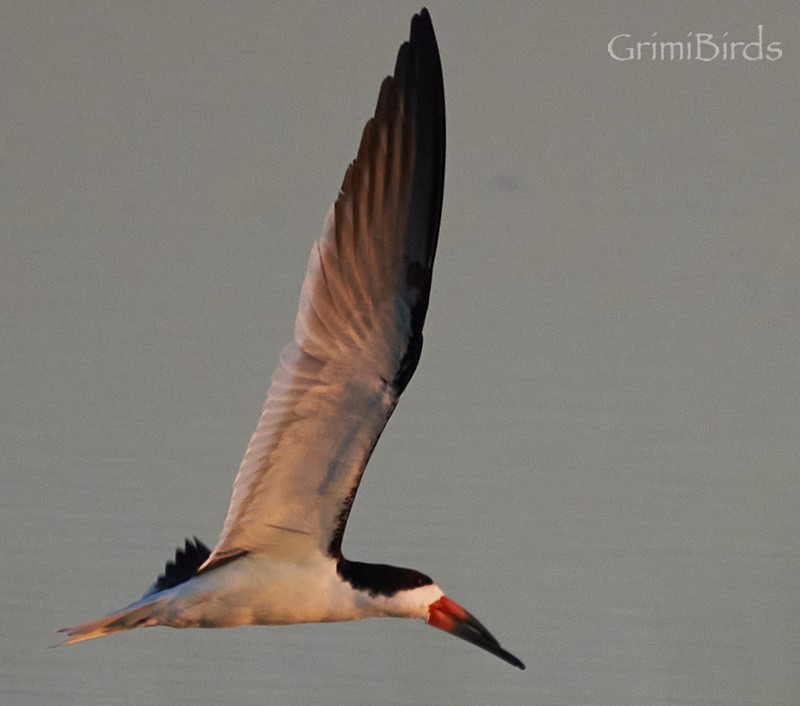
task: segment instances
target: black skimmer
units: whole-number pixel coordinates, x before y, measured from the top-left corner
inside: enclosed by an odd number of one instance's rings
[[[523,663],[503,648],[481,623],[448,596],[426,575],[411,569],[350,561],[341,554],[342,535],[365,465],[419,360],[441,214],[445,157],[445,109],[440,56],[429,14],[424,8],[411,22],[410,39],[399,48],[394,74],[383,81],[373,117],[365,125],[357,156],[346,171],[339,195],[327,214],[320,239],[313,246],[301,294],[293,341],[283,349],[261,416],[237,474],[225,523],[217,545],[211,551],[198,540],[188,541],[142,598],[121,610],[95,621],[62,629],[67,645],[143,626],[221,627],[343,621],[372,617],[417,618],[479,646],[522,670]]]

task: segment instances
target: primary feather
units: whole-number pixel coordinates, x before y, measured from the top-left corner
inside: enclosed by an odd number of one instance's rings
[[[383,80],[374,116],[364,127],[357,157],[347,170],[337,199],[328,212],[320,239],[312,246],[292,341],[282,351],[260,420],[239,469],[222,535],[203,568],[207,569],[229,557],[253,551],[278,551],[290,534],[333,556],[339,555],[344,526],[362,474],[373,449],[419,359],[442,205],[445,144],[444,95],[438,51],[427,11],[412,21],[410,40],[399,49],[394,75]]]

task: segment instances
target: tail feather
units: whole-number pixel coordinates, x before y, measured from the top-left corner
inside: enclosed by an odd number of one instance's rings
[[[133,604],[122,610],[99,619],[75,626],[58,629],[58,633],[64,633],[67,637],[63,640],[62,645],[69,645],[140,627],[156,626],[157,622],[152,610],[154,601],[149,601],[143,604],[139,602]]]
[[[81,625],[59,629],[58,633],[64,633],[68,637],[60,644],[65,645],[73,644],[140,627],[154,626],[159,623],[153,612],[154,605],[158,602],[158,594],[188,581],[198,573],[198,569],[206,560],[212,552],[195,536],[193,540],[187,539],[183,548],[176,551],[174,560],[168,561],[164,571],[139,600],[123,609],[107,616]]]

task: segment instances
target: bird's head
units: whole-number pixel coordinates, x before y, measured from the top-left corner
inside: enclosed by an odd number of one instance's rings
[[[484,649],[516,667],[525,670],[525,665],[517,658],[502,648],[498,642],[482,624],[459,604],[445,595],[442,589],[428,576],[412,569],[356,562],[341,559],[337,566],[337,572],[365,601],[364,606],[371,615],[407,618],[423,618],[427,624],[456,636]]]
[[[484,626],[458,603],[445,595],[441,588],[431,580],[430,584],[410,586],[405,590],[397,592],[390,600],[393,609],[388,613],[400,617],[421,617],[430,625],[467,641],[491,653],[518,668],[525,669],[525,665],[517,658],[502,648],[498,642]]]

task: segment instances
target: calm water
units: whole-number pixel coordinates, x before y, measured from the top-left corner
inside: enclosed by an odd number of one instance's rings
[[[224,517],[233,476],[259,412],[278,350],[289,335],[307,255],[416,5],[326,4],[145,5],[122,3],[4,3],[0,25],[0,121],[5,136],[0,186],[2,373],[0,702],[13,705],[276,704],[800,704],[800,483],[798,159],[798,16],[792,3],[615,3],[507,3],[482,14],[459,3],[431,3],[443,57],[449,114],[449,170],[439,255],[422,362],[373,458],[353,512],[344,547],[352,558],[411,565],[431,574],[529,665],[524,673],[442,633],[404,621],[223,631],[145,630],[69,648],[53,649],[55,628],[98,616],[139,596],[187,534],[214,542]],[[787,49],[778,62],[616,63],[604,48],[615,33],[671,38],[709,31],[751,41],[758,26]]]

